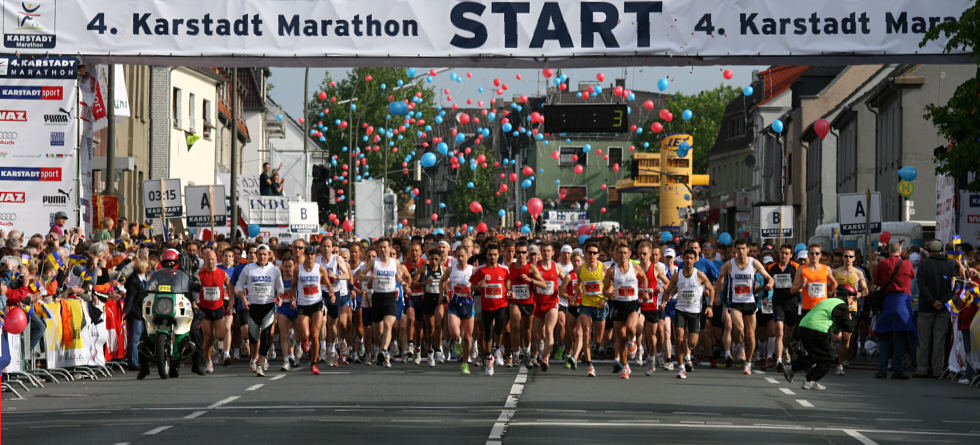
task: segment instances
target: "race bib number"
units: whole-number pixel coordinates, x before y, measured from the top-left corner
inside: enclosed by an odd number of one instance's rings
[[[747,298],[751,298],[752,294],[751,286],[745,285],[738,285],[734,287],[735,299]]]
[[[825,293],[826,283],[808,283],[807,288],[808,294],[810,298],[825,298]]]
[[[681,290],[678,294],[678,299],[677,304],[680,305],[688,306],[688,307],[696,305],[697,299],[701,296],[693,289],[687,289]]]
[[[584,288],[584,293],[588,295],[597,295],[601,293],[601,281],[586,281],[582,283]]]
[[[641,302],[646,303],[656,303],[656,294],[653,289],[640,289],[640,298]]]
[[[456,285],[453,288],[453,292],[454,296],[459,297],[470,297],[470,286]]]
[[[498,283],[499,284],[487,284],[484,290],[484,297],[492,299],[498,299],[503,297],[503,285]]]
[[[321,291],[320,290],[319,286],[315,285],[307,285],[302,288],[303,292],[304,295],[309,296],[315,295],[319,293]]]
[[[617,289],[617,300],[631,300],[636,298],[637,291],[636,288],[630,287],[623,287]]]
[[[555,283],[551,281],[546,281],[547,285],[546,287],[536,287],[535,289],[538,294],[543,295],[553,295],[555,292]]]
[[[425,292],[435,294],[440,292],[440,280],[432,280],[434,281],[428,284],[424,287]]]
[[[219,301],[221,298],[221,291],[220,287],[214,286],[203,287],[203,301]]]
[[[761,312],[764,314],[772,314],[773,312],[773,304],[771,299],[765,299],[762,303],[761,308]]]
[[[787,289],[791,288],[792,284],[792,277],[788,274],[775,274],[774,277],[775,284],[774,287],[778,289]]]
[[[374,290],[379,291],[388,291],[394,289],[395,285],[395,278],[387,276],[375,276],[374,280],[373,285]]]
[[[517,300],[524,300],[530,298],[530,290],[528,285],[512,285],[512,291],[514,296],[513,298]]]
[[[272,283],[254,283],[253,285],[254,297],[260,299],[267,299],[272,298]]]

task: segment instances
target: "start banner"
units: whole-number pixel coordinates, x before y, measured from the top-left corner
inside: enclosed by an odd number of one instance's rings
[[[322,65],[405,64],[403,59],[440,67],[457,58],[479,58],[482,66],[540,66],[546,58],[561,59],[554,65],[575,66],[610,64],[597,59],[615,58],[636,65],[742,62],[761,65],[760,56],[768,63],[782,59],[845,56],[862,56],[866,64],[900,56],[904,59],[942,54],[943,42],[918,47],[924,33],[942,22],[957,20],[973,2],[967,0],[919,1],[816,0],[805,2],[760,0],[556,1],[334,0],[234,0],[203,2],[196,0],[93,0],[84,1],[32,0],[31,2],[3,1],[3,40],[5,50],[25,54],[58,54],[89,55],[117,61],[145,62],[180,56],[182,63],[219,64],[215,58],[237,57],[239,63],[275,65],[316,64]]]

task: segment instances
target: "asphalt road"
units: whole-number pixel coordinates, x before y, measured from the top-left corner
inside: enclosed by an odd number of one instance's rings
[[[256,377],[240,362],[204,377],[191,374],[186,366],[180,379],[160,380],[153,375],[139,382],[133,372],[103,380],[53,384],[27,392],[25,401],[3,394],[0,439],[9,444],[76,444],[81,437],[86,444],[186,444],[367,443],[418,444],[441,443],[489,444],[598,443],[794,443],[980,443],[980,389],[935,380],[885,381],[874,379],[870,370],[850,370],[846,376],[826,376],[827,391],[806,391],[773,372],[742,375],[739,369],[710,369],[699,367],[684,381],[661,369],[647,378],[637,366],[631,379],[625,381],[611,373],[611,364],[598,365],[598,378],[587,378],[581,367],[574,372],[555,365],[546,373],[498,367],[495,377],[486,377],[475,366],[473,375],[462,376],[455,365],[423,366],[396,364],[390,369],[360,365],[323,369],[323,375],[313,377],[305,367],[287,373],[278,371],[278,361],[265,379]]]

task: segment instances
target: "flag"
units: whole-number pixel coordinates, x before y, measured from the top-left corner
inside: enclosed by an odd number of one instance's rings
[[[73,267],[77,265],[87,265],[88,258],[84,255],[71,254],[69,258],[69,267]]]
[[[837,240],[839,239],[839,230],[835,227],[833,227],[831,228],[832,232],[832,239],[836,241]]]
[[[53,251],[47,255],[47,261],[57,270],[58,270],[64,267],[64,263],[61,258],[59,253],[57,251]]]

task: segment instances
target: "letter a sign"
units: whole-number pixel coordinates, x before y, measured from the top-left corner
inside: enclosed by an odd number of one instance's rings
[[[841,235],[845,236],[856,235],[862,235],[866,233],[869,214],[870,218],[871,233],[881,233],[881,198],[879,192],[872,192],[870,206],[866,199],[865,193],[838,194],[838,211]]]
[[[225,189],[223,185],[210,186],[186,186],[184,195],[186,203],[187,217],[187,227],[206,227],[217,226],[222,227],[227,224],[227,211],[225,201]]]

